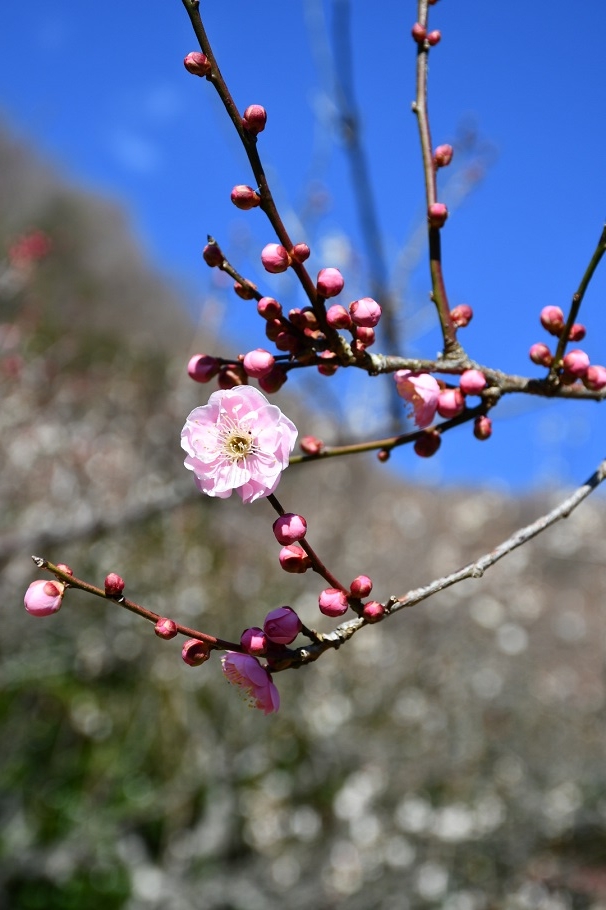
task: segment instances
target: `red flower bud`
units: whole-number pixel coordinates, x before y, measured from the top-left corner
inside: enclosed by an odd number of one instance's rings
[[[453,147],[448,144],[443,144],[435,148],[433,159],[434,165],[437,168],[448,166],[451,162],[453,155]]]
[[[161,618],[155,623],[154,630],[155,634],[162,639],[169,640],[175,637],[178,633],[177,624],[172,619],[166,618]]]
[[[335,268],[322,268],[318,274],[317,279],[317,290],[320,295],[325,298],[330,298],[338,295],[342,290],[344,286],[344,280],[339,270]]]
[[[202,255],[206,263],[209,267],[218,267],[223,263],[224,259],[222,252],[217,244],[213,242],[208,244],[204,247]]]
[[[319,598],[319,607],[321,612],[325,615],[332,617],[337,617],[342,615],[348,610],[349,606],[346,594],[338,588],[327,588],[320,593]]]
[[[211,64],[206,55],[200,52],[190,52],[184,59],[184,67],[192,74],[202,77],[209,75],[212,69]]]
[[[282,315],[282,307],[280,303],[273,298],[269,297],[262,297],[257,304],[257,311],[265,320],[273,320]]]
[[[369,623],[375,623],[381,620],[385,614],[385,607],[380,603],[376,601],[370,601],[363,606],[362,615],[365,620]]]
[[[205,354],[196,354],[191,357],[188,363],[187,368],[188,375],[196,382],[205,383],[209,381],[219,372],[220,366],[219,361],[215,358]]]
[[[435,46],[440,42],[441,38],[441,32],[438,30],[434,30],[427,34],[427,41],[430,46]]]
[[[432,228],[441,228],[445,223],[448,217],[448,210],[445,204],[437,202],[432,204],[428,207],[428,217],[429,223]]]
[[[551,334],[559,337],[564,329],[565,321],[563,311],[558,306],[546,306],[541,310],[540,319],[542,326]]]
[[[208,644],[197,639],[189,639],[184,643],[181,654],[183,660],[190,666],[198,666],[209,659],[211,650]]]
[[[357,598],[363,598],[368,596],[372,592],[373,584],[369,577],[364,575],[360,575],[353,580],[350,586],[351,595]]]
[[[441,434],[436,430],[425,430],[415,442],[413,447],[416,454],[422,457],[431,457],[437,452],[441,444]]]
[[[273,524],[273,531],[277,541],[283,545],[291,545],[304,538],[307,531],[307,522],[303,516],[293,513],[286,513],[277,519]]]
[[[270,243],[265,246],[261,254],[261,260],[264,267],[269,273],[280,273],[286,271],[291,263],[291,258],[287,250],[282,245],[275,243]]]
[[[450,316],[456,327],[466,327],[473,318],[473,310],[468,304],[460,304],[453,308],[450,313]]]
[[[260,105],[254,104],[247,107],[243,115],[242,124],[245,129],[249,132],[256,135],[265,129],[267,118],[266,110]]]
[[[258,380],[259,385],[263,391],[269,394],[277,392],[284,384],[288,378],[287,373],[281,365],[275,364],[270,372]]]
[[[296,545],[282,547],[279,556],[280,565],[284,571],[295,574],[301,574],[307,571],[311,566],[311,561],[309,557],[302,548]]]
[[[310,249],[308,245],[304,243],[298,243],[293,247],[292,252],[292,258],[301,263],[305,262],[310,256]]]
[[[553,357],[548,346],[542,343],[535,343],[530,347],[529,356],[531,361],[538,365],[546,367],[550,367],[553,362]]]
[[[249,210],[259,205],[261,200],[260,195],[251,187],[247,185],[237,185],[232,190],[230,195],[232,203],[238,208],[242,210]]]
[[[424,26],[417,22],[412,26],[411,33],[413,40],[419,44],[423,43],[427,35],[426,30]]]
[[[316,455],[320,453],[325,448],[323,441],[311,435],[307,435],[300,439],[300,448],[305,454]]]
[[[474,422],[474,427],[473,431],[474,435],[478,440],[483,441],[489,438],[492,433],[492,421],[488,416],[483,415],[477,417]]]

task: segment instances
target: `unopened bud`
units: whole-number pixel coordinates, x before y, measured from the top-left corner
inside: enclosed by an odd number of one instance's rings
[[[383,619],[385,612],[385,607],[380,603],[376,601],[370,601],[363,606],[362,617],[369,623],[375,623]]]
[[[245,129],[249,132],[256,135],[265,129],[267,118],[267,114],[265,108],[260,105],[253,104],[247,107],[243,115],[242,124]]]
[[[571,342],[577,342],[581,341],[585,338],[586,334],[586,330],[585,326],[579,323],[574,323],[571,327],[568,337]]]
[[[223,263],[224,259],[222,252],[217,244],[213,242],[208,244],[204,247],[202,255],[206,263],[209,267],[218,267]]]
[[[196,354],[191,357],[187,366],[187,371],[190,378],[197,382],[204,383],[208,382],[219,372],[220,366],[219,361],[215,358],[205,354]]]
[[[57,564],[56,568],[65,574],[71,576],[73,576],[73,571],[69,565],[62,563],[58,563],[60,564]]]
[[[260,627],[253,627],[245,630],[240,639],[240,643],[247,653],[254,655],[263,655],[267,649],[268,645],[268,639],[266,633]]]
[[[232,364],[221,368],[218,377],[218,388],[225,390],[231,389],[237,386],[247,384],[247,376],[243,368],[239,365]]]
[[[485,388],[487,384],[486,378],[482,372],[474,369],[464,371],[461,375],[459,383],[461,391],[466,395],[480,395]]]
[[[307,531],[307,523],[304,517],[298,514],[292,513],[285,513],[276,520],[273,525],[273,531],[277,541],[283,545],[291,545],[304,538]]]
[[[427,35],[425,27],[418,22],[412,26],[411,33],[413,40],[419,44],[423,43]]]
[[[483,441],[489,438],[492,433],[492,420],[485,415],[477,416],[474,422],[473,434],[478,440]]]
[[[440,42],[441,38],[441,32],[438,30],[433,30],[427,34],[427,41],[430,46],[435,46]]]
[[[467,326],[473,317],[473,311],[470,305],[464,304],[460,304],[453,308],[450,313],[450,316],[455,326],[460,327],[458,328]]]
[[[155,634],[162,639],[169,640],[175,637],[178,633],[177,624],[172,619],[166,618],[161,618],[155,623],[154,630]]]
[[[293,247],[292,252],[292,258],[296,260],[297,262],[302,264],[304,262],[309,258],[310,254],[310,249],[308,245],[304,243],[298,243]]]
[[[310,435],[306,435],[300,439],[299,445],[304,454],[315,455],[319,454],[323,450],[325,446],[322,440]]]
[[[317,290],[320,295],[325,298],[330,298],[338,295],[342,290],[344,286],[344,280],[339,270],[331,267],[321,269],[317,277]]]
[[[203,77],[209,75],[212,69],[211,64],[206,55],[200,52],[190,52],[184,59],[184,66],[191,74]]]
[[[261,254],[261,260],[264,267],[269,273],[280,273],[286,271],[291,263],[291,258],[285,247],[280,244],[274,243],[270,243],[265,246]]]
[[[256,285],[251,282],[244,282],[235,281],[233,288],[238,297],[244,300],[254,300],[257,289]]]
[[[431,227],[439,229],[444,225],[448,217],[448,210],[446,205],[442,203],[437,202],[432,204],[428,207],[428,219]]]
[[[366,297],[352,302],[349,307],[349,312],[352,320],[355,325],[365,327],[375,327],[378,323],[381,317],[382,310],[380,305],[370,297]]]
[[[55,580],[48,580],[40,579],[31,583],[26,592],[24,599],[24,604],[26,611],[35,616],[45,616],[50,615],[58,611],[61,607],[65,585]]]
[[[263,391],[269,394],[277,392],[284,384],[288,378],[287,373],[281,365],[275,364],[270,372],[258,380],[259,385]]]
[[[579,349],[576,349],[569,352],[563,359],[562,363],[565,373],[575,378],[583,378],[587,372],[590,365],[589,357],[585,352]]]
[[[588,367],[583,379],[584,384],[589,390],[598,391],[606,387],[606,368],[599,365],[592,365]]]
[[[449,144],[443,144],[435,148],[433,159],[434,165],[436,168],[445,167],[451,163],[453,155],[453,147]]]
[[[548,346],[542,343],[534,343],[529,350],[529,356],[532,362],[541,366],[550,367],[553,362],[553,356]]]
[[[268,639],[277,644],[287,645],[292,643],[302,629],[302,624],[300,619],[294,610],[288,606],[284,606],[273,610],[266,616],[263,629]]]
[[[359,326],[356,329],[356,340],[366,347],[370,346],[375,343],[376,338],[374,329],[369,327]]]
[[[307,571],[311,566],[311,561],[309,557],[302,548],[296,545],[282,547],[279,556],[280,565],[284,571],[295,574],[301,574]]]
[[[541,310],[540,319],[542,326],[551,334],[559,337],[564,329],[565,321],[563,311],[558,306],[546,306]]]
[[[265,320],[273,320],[282,315],[282,307],[280,303],[273,298],[269,297],[262,297],[257,304],[257,311]]]
[[[437,410],[440,415],[446,419],[450,419],[455,417],[462,413],[465,408],[465,399],[460,389],[446,389],[440,392],[438,399]]]
[[[247,185],[237,185],[232,190],[230,195],[232,203],[238,208],[242,210],[249,210],[255,207],[259,206],[261,199],[259,194],[251,187]]]
[[[243,365],[246,372],[250,377],[258,379],[269,374],[275,365],[275,359],[272,354],[259,348],[246,354],[243,361]]]
[[[336,329],[348,329],[353,324],[349,313],[342,305],[336,304],[327,309],[326,318],[328,325]]]
[[[413,446],[415,453],[421,457],[431,457],[437,452],[441,444],[441,434],[436,430],[426,430],[418,437]]]
[[[372,580],[368,576],[360,575],[353,580],[350,586],[350,591],[353,597],[358,598],[362,598],[366,597],[371,593],[373,586]]]
[[[208,644],[197,639],[189,639],[184,643],[181,654],[183,661],[190,666],[198,666],[209,659],[211,650]]]
[[[332,617],[337,617],[342,615],[348,610],[349,606],[346,594],[338,588],[327,588],[320,593],[319,598],[319,609],[325,615]]]
[[[106,596],[111,597],[116,597],[122,595],[125,585],[124,581],[121,576],[120,576],[115,573],[110,573],[105,577],[104,587]]]
[[[377,453],[377,458],[381,463],[385,463],[390,459],[391,455],[390,451],[387,449],[380,449]]]

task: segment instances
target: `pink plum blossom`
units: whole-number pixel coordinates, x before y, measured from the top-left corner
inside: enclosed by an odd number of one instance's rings
[[[239,386],[232,389],[213,392],[207,405],[196,408],[189,414],[181,435],[181,444],[186,453],[185,466],[194,473],[196,485],[201,492],[220,498],[228,498],[235,489],[246,504],[273,493],[279,482],[282,471],[286,468],[297,437],[297,427],[275,406],[270,404],[262,393],[250,386]]]
[[[242,691],[243,696],[250,705],[263,711],[265,715],[278,711],[280,702],[278,690],[272,681],[269,672],[252,656],[231,651],[228,651],[222,659],[223,672],[230,683],[239,687]]]
[[[45,616],[57,612],[61,607],[65,586],[61,583],[54,580],[48,580],[40,579],[31,583],[28,588],[25,595],[24,602],[25,609],[32,615],[37,616]]]
[[[406,401],[413,406],[415,424],[421,429],[430,425],[434,419],[439,399],[440,387],[436,379],[427,373],[417,373],[404,369],[397,371],[394,375],[398,393]]]
[[[294,641],[301,630],[302,624],[300,619],[295,611],[290,606],[285,606],[274,609],[268,613],[265,619],[263,629],[267,637],[274,643],[287,645]]]

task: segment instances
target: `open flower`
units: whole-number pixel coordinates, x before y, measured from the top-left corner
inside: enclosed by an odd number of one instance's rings
[[[236,652],[228,651],[222,659],[222,665],[223,671],[229,682],[239,687],[245,699],[250,705],[259,709],[266,714],[278,711],[280,702],[278,690],[272,681],[269,672],[252,656]]]
[[[245,504],[273,493],[277,486],[282,472],[287,466],[297,437],[297,427],[274,405],[270,404],[263,394],[254,388],[244,385],[227,390],[220,390],[212,394],[207,405],[196,408],[188,416],[181,435],[181,445],[186,452],[185,467],[194,472],[197,488],[208,495],[223,498],[229,497],[235,488]]]
[[[440,386],[433,376],[427,373],[416,373],[405,369],[394,372],[394,379],[396,383],[398,394],[413,406],[415,424],[422,429],[430,425],[434,418],[439,400]]]

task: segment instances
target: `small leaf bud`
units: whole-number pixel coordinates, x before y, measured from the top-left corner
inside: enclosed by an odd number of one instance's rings
[[[381,463],[385,463],[389,460],[391,456],[391,452],[387,449],[380,449],[377,453],[377,458]]]

